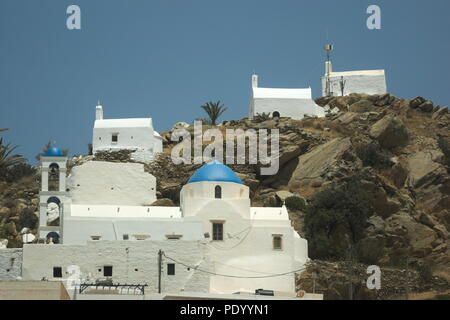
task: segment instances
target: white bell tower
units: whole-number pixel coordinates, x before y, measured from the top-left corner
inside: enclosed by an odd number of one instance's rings
[[[67,158],[63,153],[61,149],[56,147],[52,147],[40,158],[41,166],[41,178],[42,176],[41,189],[39,194],[40,200],[40,204],[39,209],[40,213],[39,222],[39,243],[57,244],[63,242],[63,221],[65,206],[68,200],[68,196],[66,190],[66,170]]]

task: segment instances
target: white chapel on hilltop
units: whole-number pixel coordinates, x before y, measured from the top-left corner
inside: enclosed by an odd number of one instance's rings
[[[258,76],[254,73],[252,76],[252,84],[251,99],[249,107],[249,119],[251,120],[259,114],[269,113],[271,117],[289,117],[295,119],[301,119],[307,116],[325,117],[324,109],[317,105],[312,98],[312,93],[311,88],[263,88],[258,86]]]
[[[333,71],[332,61],[325,61],[325,75],[321,78],[322,84],[322,96],[346,96],[353,93],[374,95],[377,94],[383,94],[387,93],[385,70],[381,69],[377,70],[366,70],[344,71],[339,72]]]
[[[148,162],[154,159],[155,154],[162,152],[163,148],[162,138],[157,131],[154,130],[153,125],[152,118],[137,118],[115,119],[103,119],[103,107],[100,105],[96,105],[96,119],[94,124],[92,145],[94,154],[99,151],[108,151],[131,150],[133,151],[131,158],[136,161],[144,162]]]

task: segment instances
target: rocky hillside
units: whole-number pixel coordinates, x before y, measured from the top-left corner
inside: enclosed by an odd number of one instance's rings
[[[0,181],[0,242],[7,240],[7,247],[14,248],[22,247],[22,235],[21,233],[24,228],[30,228],[32,233],[36,234],[38,229],[39,181],[39,176],[36,174],[21,178],[19,181],[11,182]]]
[[[422,270],[428,270],[432,280],[417,280],[409,290],[418,291],[434,290],[440,292],[450,278],[450,115],[447,108],[442,108],[423,98],[399,99],[389,94],[372,96],[355,94],[345,97],[323,97],[315,101],[327,111],[326,118],[306,118],[302,120],[257,118],[254,122],[247,119],[227,121],[216,127],[222,129],[267,129],[276,128],[280,130],[280,171],[274,176],[260,176],[259,165],[230,165],[251,189],[251,198],[253,206],[281,206],[284,202],[289,209],[293,226],[309,241],[310,256],[314,261],[305,274],[322,269],[325,280],[336,264],[346,278],[345,260],[363,265],[376,264],[394,270],[391,276],[395,289],[381,293],[376,298],[393,297],[404,287],[395,271],[402,272],[407,266],[420,277]],[[0,182],[0,238],[18,239],[24,207],[36,211],[36,178],[26,183],[7,184]],[[180,190],[199,165],[175,166],[170,159],[170,152],[176,143],[170,140],[172,131],[162,132],[165,150],[153,163],[146,165],[146,170],[157,176],[159,205],[178,204]],[[129,154],[123,152],[119,154],[104,154],[73,159],[73,166],[89,160],[118,161],[129,161]],[[344,286],[332,294],[328,293],[332,297],[347,297],[348,289]],[[317,285],[318,292],[331,288],[323,278]],[[299,279],[299,287],[309,288],[309,283]],[[178,124],[186,127],[194,135],[193,126]],[[14,246],[21,244],[13,241]]]
[[[235,128],[278,128],[280,132],[280,170],[276,176],[260,176],[258,165],[231,166],[251,189],[252,202],[254,206],[268,206],[281,205],[286,200],[294,227],[304,236],[308,238],[310,246],[310,256],[315,259],[331,261],[343,261],[350,260],[365,264],[376,264],[404,271],[407,265],[418,274],[425,269],[440,277],[439,284],[435,289],[439,292],[450,277],[450,115],[447,108],[442,108],[421,97],[410,100],[397,98],[389,94],[381,96],[353,95],[345,97],[319,98],[316,102],[327,110],[327,118],[307,118],[300,121],[281,119],[226,121],[218,128],[224,129]],[[170,131],[163,133],[167,152],[147,169],[159,178],[159,196],[177,203],[179,190],[199,165],[187,165],[181,170],[170,161],[169,155],[172,144]],[[405,288],[401,277],[397,276],[399,282],[392,285],[401,291]],[[419,291],[427,290],[426,281],[420,280]],[[377,298],[395,295],[395,290]],[[411,290],[417,290],[417,285],[411,285]],[[193,127],[188,128],[193,135]]]

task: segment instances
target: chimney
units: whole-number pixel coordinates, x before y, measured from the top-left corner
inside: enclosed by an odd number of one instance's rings
[[[103,110],[101,104],[100,106],[100,102],[99,101],[96,107],[96,120],[103,120]]]
[[[252,77],[252,88],[257,88],[258,86],[258,76],[255,74],[253,74]]]

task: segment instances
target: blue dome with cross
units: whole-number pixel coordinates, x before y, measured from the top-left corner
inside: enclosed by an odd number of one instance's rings
[[[64,155],[62,149],[58,147],[52,147],[47,150],[47,152],[43,155],[46,157],[64,157]]]
[[[232,169],[227,166],[216,160],[214,160],[204,165],[193,174],[187,183],[201,182],[206,181],[227,182],[231,182],[240,184],[244,184],[237,175]]]

